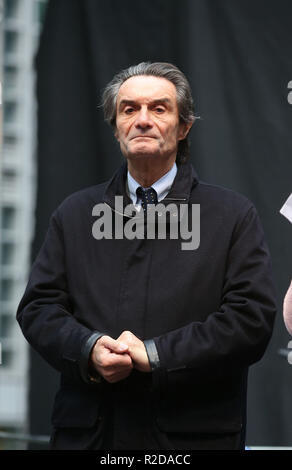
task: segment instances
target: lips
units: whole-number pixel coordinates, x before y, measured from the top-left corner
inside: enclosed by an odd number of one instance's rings
[[[144,138],[149,139],[153,139],[157,138],[153,136],[139,135],[138,136],[132,137],[131,140],[138,139],[136,138],[141,138],[146,139]]]

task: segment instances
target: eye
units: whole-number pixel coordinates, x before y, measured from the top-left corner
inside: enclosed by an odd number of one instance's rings
[[[165,112],[165,108],[161,106],[157,106],[155,109],[155,111],[159,114],[161,114]]]
[[[134,108],[132,107],[128,107],[130,106],[127,107],[124,109],[124,113],[130,115],[128,114],[132,114],[134,112]]]

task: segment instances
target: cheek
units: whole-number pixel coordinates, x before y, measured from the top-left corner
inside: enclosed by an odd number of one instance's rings
[[[126,130],[129,124],[122,119],[118,119],[116,120],[116,124],[115,135],[118,140],[120,140],[126,134]]]
[[[162,135],[174,135],[176,136],[178,131],[179,125],[177,119],[173,118],[164,118],[166,119],[161,119],[156,122],[157,127],[159,128]]]
[[[167,126],[162,133],[163,136],[165,140],[167,140],[172,146],[173,142],[176,142],[178,138],[178,131],[179,133],[178,127],[175,123],[174,125]]]
[[[131,130],[131,126],[127,124],[127,125],[122,126],[122,127],[119,132],[119,135],[120,139],[125,140],[127,139]]]

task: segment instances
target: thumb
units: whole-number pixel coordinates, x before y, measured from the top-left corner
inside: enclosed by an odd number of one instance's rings
[[[120,341],[114,339],[108,336],[104,336],[103,339],[103,346],[109,349],[113,352],[118,353],[124,353],[128,351],[128,345]]]

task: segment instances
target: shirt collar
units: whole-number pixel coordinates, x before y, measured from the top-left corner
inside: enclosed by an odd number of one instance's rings
[[[175,162],[171,169],[151,186],[155,190],[157,194],[158,202],[165,198],[169,191],[172,185],[176,175],[177,171],[177,166]],[[137,188],[141,186],[132,176],[128,170],[127,175],[127,183],[128,187],[129,195],[133,203],[133,204],[137,204],[137,196],[136,192]]]

